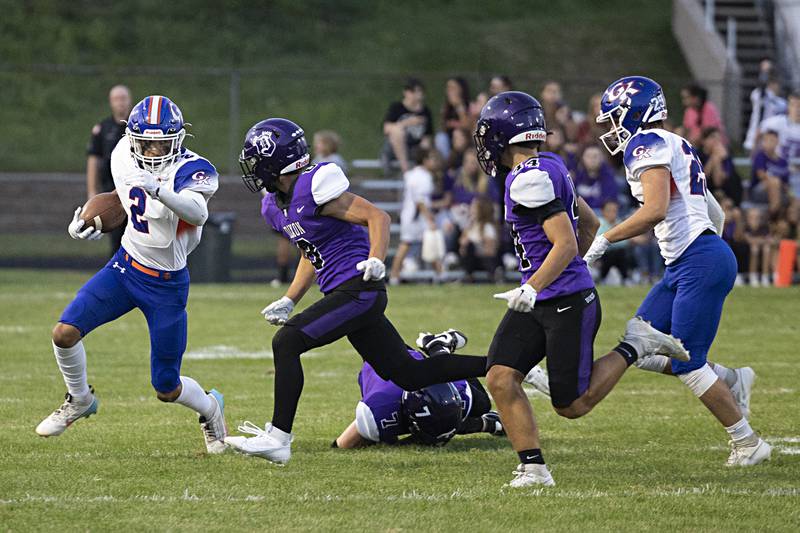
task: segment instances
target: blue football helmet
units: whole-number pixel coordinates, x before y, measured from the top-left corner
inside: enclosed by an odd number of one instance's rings
[[[429,386],[414,392],[404,391],[401,402],[403,414],[408,422],[411,434],[425,444],[442,446],[447,443],[456,433],[460,426],[462,418],[462,400],[455,386],[451,383],[444,383]]]
[[[139,167],[150,172],[159,173],[175,162],[182,152],[182,144],[186,134],[184,120],[181,112],[177,105],[168,98],[160,95],[153,95],[145,98],[135,105],[130,114],[126,128],[126,135],[129,139],[132,156]]]
[[[608,132],[602,135],[600,139],[608,151],[613,155],[623,151],[629,140],[641,129],[644,124],[661,121],[667,119],[667,106],[661,86],[652,79],[641,76],[628,76],[613,82],[606,90],[602,96],[601,103],[601,112],[596,118],[597,123],[610,122],[610,128]]]
[[[511,144],[529,142],[545,142],[547,133],[544,114],[541,104],[533,97],[523,92],[515,91],[500,92],[486,103],[481,111],[474,136],[479,164],[486,173],[494,177],[500,167],[500,160],[505,149]]]
[[[300,170],[309,164],[310,156],[303,129],[297,124],[289,120],[281,118],[270,118],[257,123],[247,132],[239,161],[243,174],[242,178],[245,184],[253,193],[265,188],[269,192],[275,192],[280,175]]]

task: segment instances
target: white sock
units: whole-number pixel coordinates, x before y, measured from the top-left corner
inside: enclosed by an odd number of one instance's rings
[[[209,397],[202,387],[193,379],[185,375],[180,377],[182,387],[181,394],[174,402],[194,410],[201,416],[208,418],[213,415],[215,409],[214,402],[216,401]]]
[[[70,348],[63,348],[56,346],[53,342],[53,348],[56,360],[70,395],[77,399],[82,399],[87,398],[90,394],[86,371],[86,356],[84,347],[81,340],[77,344]]]
[[[670,358],[662,355],[654,355],[649,357],[639,358],[634,364],[638,369],[659,373],[663,373],[663,371],[670,362]]]
[[[292,439],[292,434],[284,431],[274,426],[271,426],[269,434],[274,437],[282,443],[285,444],[290,443]]]
[[[728,385],[729,388],[733,387],[737,381],[737,377],[735,371],[731,369],[727,368],[722,365],[717,363],[713,363],[713,369],[719,378]]]
[[[747,420],[743,417],[740,421],[729,427],[725,428],[731,437],[734,443],[741,445],[742,444],[750,444],[756,442],[755,433],[752,429]]]

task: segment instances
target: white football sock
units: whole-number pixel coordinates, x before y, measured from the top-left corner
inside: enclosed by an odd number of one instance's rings
[[[283,444],[287,444],[291,442],[292,438],[292,434],[284,431],[272,425],[269,430],[269,434],[274,437],[278,440]]]
[[[662,373],[669,363],[671,358],[661,355],[654,355],[647,357],[640,358],[633,364],[639,369],[658,373]]]
[[[86,370],[86,356],[84,347],[81,340],[77,344],[70,348],[63,348],[56,346],[53,342],[53,349],[58,366],[61,372],[69,393],[74,398],[80,400],[84,399],[90,396],[90,390],[88,384]]]
[[[737,377],[735,371],[732,369],[727,368],[722,365],[717,363],[713,363],[713,369],[719,378],[728,385],[729,388],[733,387],[737,381]]]
[[[757,440],[755,433],[749,424],[747,420],[743,417],[740,421],[729,427],[725,428],[731,437],[734,443],[739,445],[746,444],[751,444]]]
[[[180,376],[182,388],[181,393],[174,402],[194,410],[201,416],[208,418],[214,414],[215,408],[214,404],[215,402],[194,379],[186,376]]]

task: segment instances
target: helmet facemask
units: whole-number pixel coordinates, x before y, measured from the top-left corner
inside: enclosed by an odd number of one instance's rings
[[[160,173],[176,162],[181,152],[182,144],[186,134],[184,129],[174,133],[164,134],[159,130],[146,130],[142,133],[136,133],[127,128],[126,133],[130,143],[132,156],[140,168],[156,174]]]
[[[484,172],[492,177],[496,177],[498,165],[495,160],[497,156],[486,146],[486,137],[490,128],[486,122],[479,122],[475,133],[473,136],[476,146],[477,158],[479,164]]]
[[[624,150],[628,142],[635,132],[631,132],[622,125],[623,122],[629,110],[628,105],[620,104],[607,112],[599,114],[596,118],[597,124],[610,123],[611,126],[608,132],[598,137],[610,154],[614,155]]]

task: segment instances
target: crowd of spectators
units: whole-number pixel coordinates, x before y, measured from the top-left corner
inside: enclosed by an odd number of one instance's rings
[[[425,87],[419,79],[410,79],[404,87],[402,100],[391,104],[384,118],[385,145],[382,154],[384,172],[389,176],[403,176],[405,187],[400,244],[390,279],[397,284],[403,272],[412,272],[421,266],[417,255],[427,237],[444,239],[444,256],[434,264],[436,275],[453,268],[464,272],[463,282],[502,279],[506,270],[514,270],[516,261],[502,217],[503,201],[502,184],[485,176],[476,162],[472,135],[480,109],[492,95],[515,88],[509,76],[494,76],[485,90],[473,96],[464,77],[452,77],[445,82],[444,99],[437,125],[425,101]],[[740,273],[736,283],[757,286],[771,285],[777,265],[778,244],[781,239],[797,239],[800,194],[800,94],[790,94],[784,98],[769,61],[762,63],[761,85],[751,95],[754,106],[745,145],[750,146],[751,174],[746,176],[745,166],[734,164],[734,150],[718,111],[704,87],[690,83],[681,90],[682,115],[676,105],[666,127],[691,141],[703,163],[707,186],[726,210],[725,238],[737,255]],[[550,134],[542,149],[562,156],[573,178],[577,192],[597,213],[604,229],[613,226],[637,208],[624,177],[621,161],[610,157],[597,138],[604,132],[597,124],[601,94],[592,94],[583,111],[572,108],[565,100],[560,83],[551,80],[544,83],[536,95],[543,107]],[[663,273],[664,265],[652,234],[615,245],[596,267],[595,274],[600,282],[615,284],[654,283]]]

